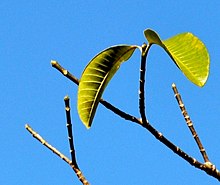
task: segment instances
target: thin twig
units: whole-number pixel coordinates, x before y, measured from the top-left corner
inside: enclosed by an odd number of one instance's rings
[[[112,111],[112,112],[116,114],[122,118],[126,120],[128,120],[135,123],[142,124],[142,121],[139,119],[129,114],[124,112],[111,104],[105,100],[104,99],[100,99],[100,103],[108,109]]]
[[[52,60],[51,63],[52,67],[53,67],[59,71],[66,77],[76,84],[79,85],[79,80],[70,73],[69,72],[69,71],[65,69],[56,61]]]
[[[143,123],[143,120],[141,120],[137,118],[122,111],[111,104],[105,100],[101,99],[100,102],[101,103],[108,109],[115,113],[119,116],[126,120],[137,123],[142,126],[146,129],[152,134],[153,134],[155,138],[156,138],[170,149],[175,153],[188,162],[188,163],[197,168],[204,171],[211,176],[212,176],[220,181],[220,173],[214,165],[209,165],[209,163],[204,163],[206,164],[201,163],[194,158],[191,157],[186,153],[178,147],[176,146],[166,138],[164,137],[162,133],[158,132],[153,126],[151,126],[149,122]],[[73,82],[78,85],[79,81],[78,79],[68,72],[66,74],[68,75],[66,75],[61,71],[66,70],[55,61],[53,61],[52,66],[56,68],[59,71],[65,76]],[[54,65],[55,62],[55,64],[57,63],[59,65]]]
[[[145,42],[142,46],[141,57],[141,62],[140,73],[139,88],[140,86],[139,95],[139,109],[143,123],[148,123],[145,113],[145,80],[146,64],[146,60],[147,54],[151,46],[150,44],[146,45]]]
[[[72,162],[78,169],[78,167],[76,159],[74,144],[73,139],[72,124],[71,120],[70,109],[69,96],[65,96],[64,98],[65,106],[66,118],[67,122],[66,127],[67,125],[68,137],[70,149],[70,151]]]
[[[67,123],[68,137],[70,149],[71,158],[72,160],[72,164],[74,164],[76,168],[80,171],[80,168],[78,166],[75,153],[74,143],[73,138],[72,125],[70,111],[70,101],[69,96],[65,96],[64,98],[65,106],[66,117]],[[89,185],[89,182],[84,178],[86,177],[80,176],[82,177],[78,177],[78,178],[84,180],[81,182],[85,185]]]
[[[40,142],[55,154],[63,160],[70,165],[70,166],[74,171],[76,174],[78,178],[82,183],[82,184],[87,185],[89,185],[88,181],[87,181],[78,167],[73,164],[71,160],[59,151],[54,147],[51,145],[35,131],[29,126],[31,125],[26,124],[25,127],[29,132],[30,134],[31,132],[32,136]]]
[[[111,110],[115,113],[121,117],[125,119],[133,122],[140,123],[140,120],[131,115],[124,112],[120,110],[108,102],[101,98],[99,102],[107,108]],[[51,61],[52,67],[53,67],[58,70],[58,71],[77,85],[79,85],[79,79],[78,79],[74,76],[67,70],[62,67],[57,61]]]
[[[179,93],[177,88],[175,84],[173,82],[172,86],[172,90],[173,88],[174,95],[179,105],[179,107],[185,120],[188,127],[192,134],[193,138],[194,138],[201,153],[204,160],[204,162],[210,162],[207,154],[204,147],[203,146],[201,141],[193,125],[193,123],[191,119],[190,118],[190,117],[187,112],[184,104],[181,97],[180,93]]]

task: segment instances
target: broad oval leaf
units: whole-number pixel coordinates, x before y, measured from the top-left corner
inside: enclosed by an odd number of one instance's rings
[[[81,120],[87,128],[90,128],[97,108],[100,99],[108,83],[119,68],[121,63],[129,59],[135,50],[139,46],[131,45],[118,45],[106,49],[94,57],[89,63],[84,70],[81,77],[78,88],[78,98],[77,107],[79,116]]]
[[[195,36],[191,33],[188,32],[179,34],[166,40],[161,40],[157,34],[157,33],[152,30],[148,29],[144,31],[145,36],[150,44],[156,44],[160,46],[165,49],[165,50],[178,67],[190,81],[197,85],[201,87],[206,83],[209,73],[209,71],[210,61],[208,52],[204,44]]]

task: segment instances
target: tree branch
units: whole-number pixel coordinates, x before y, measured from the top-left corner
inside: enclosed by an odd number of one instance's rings
[[[70,108],[69,97],[67,96],[64,97],[65,106],[66,118],[67,122],[66,127],[67,125],[68,137],[70,149],[70,151],[72,162],[78,169],[78,166],[76,160],[75,150],[74,145],[73,139],[72,126],[70,112]]]
[[[157,131],[154,127],[150,125],[150,124],[147,120],[144,122],[141,120],[124,112],[112,105],[108,102],[102,99],[100,101],[101,105],[102,104],[108,109],[110,110],[121,117],[127,120],[137,123],[146,129],[152,134],[153,134],[156,139],[157,139],[165,145],[175,153],[182,158],[188,162],[188,163],[197,168],[204,171],[211,176],[212,176],[219,180],[220,182],[220,173],[215,166],[209,163],[201,164],[203,163],[198,162],[195,158],[191,157],[186,153],[178,147],[176,146],[165,137],[164,137],[162,133]],[[76,84],[78,85],[79,84],[79,80],[75,77],[72,75],[55,61],[52,61],[51,63],[53,67],[54,67],[59,71],[65,76]],[[66,71],[65,73],[63,72]]]
[[[131,115],[126,113],[115,107],[113,105],[101,98],[99,102],[107,108],[111,110],[116,114],[125,119],[133,122],[140,123],[140,120]],[[74,76],[67,70],[62,67],[57,61],[51,61],[51,63],[52,67],[53,67],[58,70],[58,71],[77,85],[79,85],[79,79],[78,79]]]
[[[193,137],[195,140],[200,151],[205,162],[210,162],[208,158],[208,154],[207,156],[205,149],[202,144],[198,135],[193,125],[193,123],[190,118],[190,117],[187,112],[184,104],[182,100],[181,96],[178,91],[176,86],[173,82],[172,86],[172,90],[173,88],[174,95],[179,105],[179,107],[185,120],[187,125],[191,132]]]
[[[53,67],[59,71],[66,77],[76,84],[79,85],[79,80],[70,73],[69,72],[69,71],[65,69],[56,61],[52,60],[51,63],[52,67]]]
[[[141,55],[141,63],[140,72],[139,89],[139,109],[142,121],[143,121],[143,123],[149,124],[149,123],[146,117],[145,110],[145,81],[146,65],[146,60],[147,54],[151,46],[151,44],[146,45],[145,43],[144,43],[141,48],[142,48]]]
[[[32,136],[40,142],[55,154],[63,160],[70,165],[70,166],[74,171],[76,174],[78,178],[82,183],[84,185],[89,185],[89,183],[85,178],[81,171],[78,167],[77,165],[73,164],[71,160],[59,151],[56,148],[51,145],[43,138],[36,132],[29,126],[31,125],[26,124],[25,127],[29,132],[30,134],[31,132]]]

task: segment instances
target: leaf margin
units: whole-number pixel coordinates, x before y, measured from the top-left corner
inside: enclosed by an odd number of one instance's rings
[[[158,34],[154,31],[150,29],[146,29],[145,31],[144,29],[144,34],[150,45],[155,44],[156,44],[162,47],[167,53],[176,65],[191,82],[200,87],[203,87],[207,81],[209,74],[210,63],[210,59],[208,51],[204,43],[197,37],[191,33],[189,32],[181,33],[174,36],[165,40],[161,40]],[[184,65],[186,65],[180,61],[177,57],[175,59],[175,55],[172,54],[171,49],[169,49],[169,44],[166,44],[170,41],[173,40],[178,37],[185,36],[183,35],[187,35],[191,37],[186,39],[191,39],[199,43],[199,44],[202,48],[204,50],[203,53],[205,56],[206,64],[203,66],[206,71],[205,75],[201,75],[204,77],[195,77],[196,75],[195,73],[193,76],[192,71],[188,70]]]
[[[138,48],[140,49],[140,47],[136,45],[128,45],[122,44],[124,45],[117,45],[109,47],[100,52],[91,60],[90,61],[85,68],[81,76],[81,77],[78,88],[77,103],[77,108],[79,116],[81,120],[88,130],[91,126],[98,106],[98,104],[105,89],[112,78],[117,71],[121,64],[122,63],[126,61],[133,55],[134,51]],[[112,66],[107,66],[103,65],[102,67],[107,67],[107,71],[103,71],[100,73],[104,72],[104,75],[103,80],[96,94],[94,99],[94,97],[90,97],[90,101],[93,101],[92,106],[88,108],[90,108],[89,115],[86,116],[88,120],[85,120],[85,116],[83,116],[82,109],[84,103],[85,105],[86,101],[82,102],[81,98],[84,99],[87,97],[81,97],[80,92],[83,88],[82,83],[84,83],[85,74],[88,73],[89,67],[92,67],[91,66],[101,59],[99,58],[103,56],[110,51],[113,53],[112,54],[116,54],[117,58],[117,59],[113,61]],[[126,50],[126,48],[130,48],[125,52],[120,54],[122,55],[117,56],[117,51],[118,52],[120,53],[120,48]],[[87,83],[87,85],[91,86],[92,85],[92,81]],[[111,59],[114,59],[114,57],[111,58],[111,56],[112,55],[105,55],[107,56]],[[102,61],[108,62],[105,57],[104,57]]]

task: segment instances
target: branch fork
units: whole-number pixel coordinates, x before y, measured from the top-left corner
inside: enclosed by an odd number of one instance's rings
[[[124,119],[140,125],[144,128],[148,130],[154,137],[187,162],[193,166],[199,169],[205,171],[209,175],[215,178],[220,181],[220,172],[213,163],[211,163],[198,135],[189,116],[187,112],[184,104],[175,84],[172,84],[172,88],[180,109],[188,127],[192,134],[192,136],[197,144],[197,145],[204,160],[204,163],[202,163],[190,156],[170,141],[160,132],[155,129],[146,118],[145,109],[145,82],[146,60],[147,54],[152,44],[143,44],[141,48],[142,48],[141,62],[140,73],[139,88],[139,111],[142,118],[138,118],[123,111],[119,109],[107,101],[101,98],[99,102],[108,109],[119,116]],[[68,137],[69,143],[70,148],[71,160],[64,155],[51,145],[45,140],[26,123],[26,128],[32,135],[35,138],[39,141],[50,150],[62,159],[69,164],[76,174],[79,180],[85,185],[89,185],[89,183],[83,175],[77,164],[74,146],[73,139],[72,126],[70,114],[69,98],[67,95],[64,99],[65,103],[66,116],[67,122]],[[79,85],[79,80],[74,76],[67,70],[62,67],[59,63],[55,61],[51,61],[51,65],[67,78],[71,81],[78,85]]]
[[[70,100],[68,96],[65,96],[64,98],[65,106],[66,118],[67,122],[66,127],[67,125],[68,136],[69,144],[70,148],[71,160],[54,147],[50,144],[42,137],[35,131],[32,129],[30,125],[26,124],[25,127],[33,137],[43,144],[46,147],[63,160],[70,165],[70,166],[77,176],[79,180],[84,185],[89,185],[89,183],[78,166],[76,158],[74,145],[73,138],[72,126],[70,112],[70,105],[69,100]],[[65,70],[64,71],[65,73]]]

